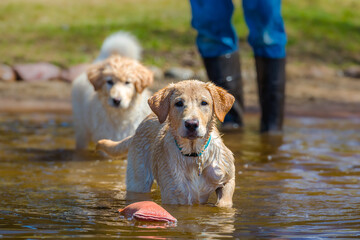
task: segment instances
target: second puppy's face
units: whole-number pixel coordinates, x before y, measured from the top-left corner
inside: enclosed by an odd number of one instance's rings
[[[153,82],[153,76],[152,72],[135,60],[130,59],[118,56],[113,56],[106,60],[91,67],[88,71],[88,79],[93,84],[95,91],[97,91],[102,99],[107,102],[108,105],[113,107],[125,109],[129,107],[134,96],[138,93],[140,93]]]
[[[106,82],[105,83],[101,90],[101,93],[107,97],[107,102],[110,106],[124,109],[128,108],[131,102],[131,101],[136,93],[136,91],[134,83],[132,79],[121,79],[117,78],[113,73],[104,75],[102,81]]]

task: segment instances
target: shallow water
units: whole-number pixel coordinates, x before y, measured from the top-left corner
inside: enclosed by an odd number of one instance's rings
[[[360,121],[355,119],[337,119],[291,118],[287,119],[284,135],[279,137],[260,136],[257,132],[257,116],[246,116],[247,127],[243,133],[223,135],[225,142],[236,155],[236,189],[234,197],[234,207],[230,209],[220,209],[213,206],[215,198],[211,199],[209,204],[200,206],[179,206],[163,205],[178,221],[176,226],[131,221],[121,218],[116,211],[130,203],[125,200],[125,187],[124,182],[126,161],[101,159],[91,151],[82,154],[73,152],[74,142],[70,116],[51,114],[35,114],[9,115],[1,114],[0,122],[0,238],[23,238],[27,239],[42,238],[133,238],[137,237],[157,239],[170,238],[237,238],[241,239],[272,238],[277,239],[298,238],[360,238]],[[150,194],[138,198],[147,197],[160,204],[160,193],[156,185]]]

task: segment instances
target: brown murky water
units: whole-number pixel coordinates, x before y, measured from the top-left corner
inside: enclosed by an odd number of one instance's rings
[[[91,152],[76,154],[73,150],[74,142],[70,116],[52,114],[1,115],[0,122],[0,238],[22,238],[27,239],[50,238],[149,238],[153,239],[174,238],[263,238],[283,239],[292,238],[360,238],[360,119],[329,119],[297,118],[287,119],[284,137],[272,137],[260,136],[257,132],[257,117],[247,116],[247,126],[243,134],[224,135],[225,143],[235,152],[237,173],[234,208],[226,210],[213,207],[212,203],[201,206],[180,206],[162,205],[179,220],[176,226],[156,225],[149,223],[129,221],[120,217],[116,211],[129,203],[125,201],[125,188],[124,181],[126,161],[101,159]],[[148,197],[161,204],[159,191],[155,186]]]

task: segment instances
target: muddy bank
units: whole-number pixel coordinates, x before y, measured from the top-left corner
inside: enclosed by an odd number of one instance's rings
[[[288,80],[286,88],[287,99],[286,102],[286,115],[299,115],[323,117],[351,117],[360,116],[360,79],[348,78],[340,75],[337,70],[326,66],[294,63],[289,65],[287,70]],[[47,82],[0,82],[0,113],[8,112],[13,113],[38,111],[45,112],[58,112],[71,113],[71,84],[66,82],[54,80]],[[255,72],[251,63],[244,62],[243,66],[243,70],[245,98],[245,102],[247,113],[257,113],[259,109],[256,86]],[[166,78],[155,82],[151,88],[152,92],[157,90],[176,80]]]

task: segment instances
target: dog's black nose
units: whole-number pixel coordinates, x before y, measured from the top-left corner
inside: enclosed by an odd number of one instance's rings
[[[197,120],[186,120],[185,122],[185,126],[188,130],[192,132],[196,130],[199,126],[199,121]]]
[[[114,106],[119,106],[121,101],[122,100],[116,99],[112,99],[113,101]]]

